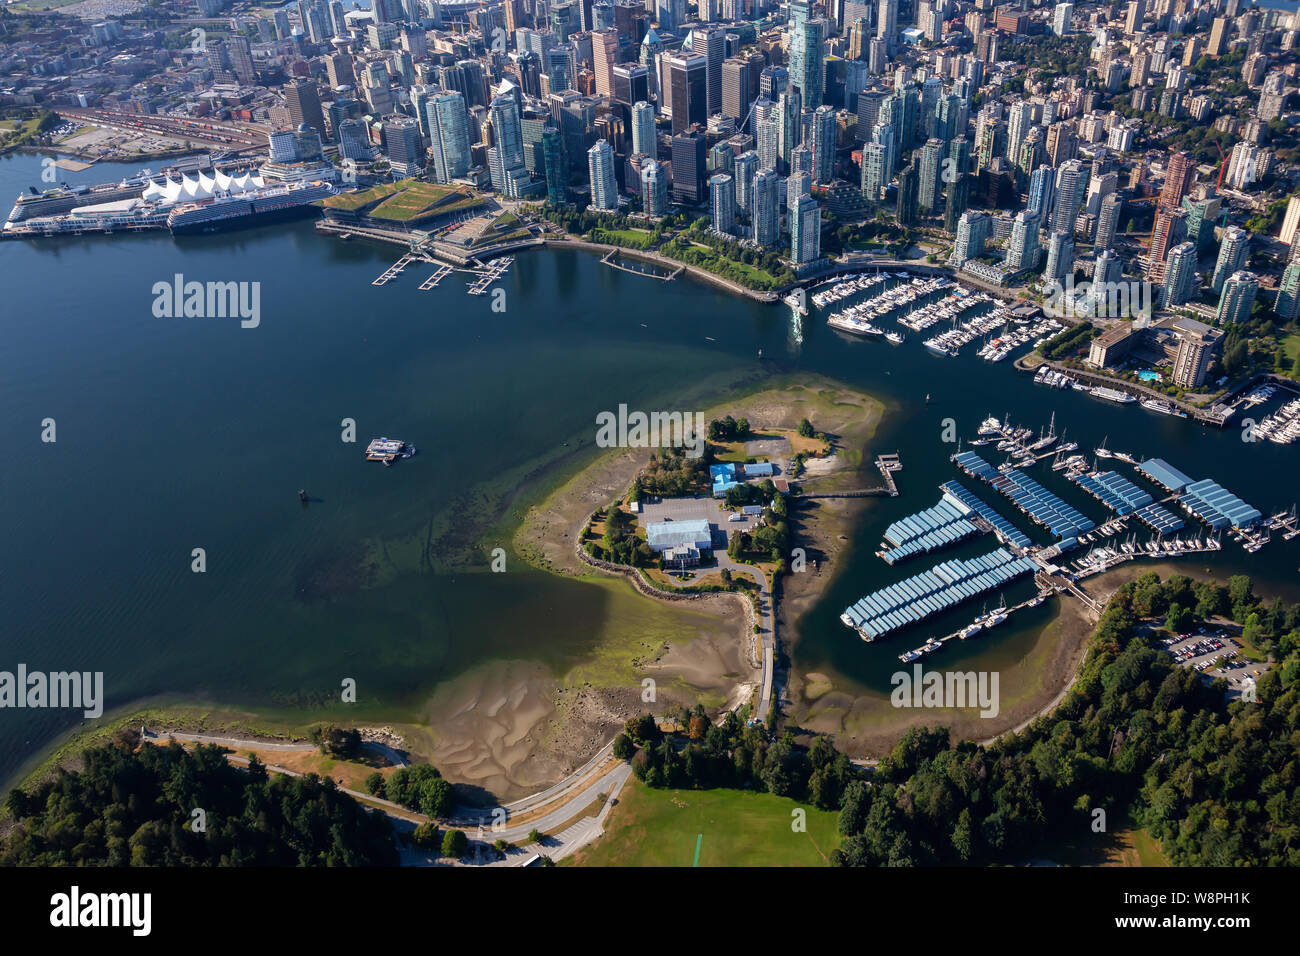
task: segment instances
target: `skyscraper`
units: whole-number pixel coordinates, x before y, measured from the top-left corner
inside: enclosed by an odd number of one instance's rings
[[[1187,302],[1195,290],[1195,272],[1197,261],[1196,248],[1193,243],[1183,242],[1173,248],[1170,252],[1165,273],[1165,282],[1161,297],[1161,306],[1167,308]]]
[[[811,196],[800,195],[791,202],[789,215],[791,239],[791,260],[798,265],[803,265],[818,259],[820,255],[820,239],[821,225],[820,206]]]
[[[937,210],[941,187],[942,162],[944,145],[941,139],[931,138],[922,148],[919,156],[918,205],[922,210],[931,211]]]
[[[617,29],[608,29],[591,35],[592,49],[592,57],[595,76],[595,87],[598,95],[609,97],[613,97],[613,70],[616,60],[619,42]]]
[[[1182,199],[1189,189],[1194,170],[1192,157],[1184,151],[1178,151],[1171,154],[1166,170],[1165,179],[1159,201],[1159,206],[1173,209],[1179,207]]]
[[[704,54],[706,59],[706,106],[708,116],[722,111],[723,66],[726,56],[726,34],[721,28],[711,27],[703,32],[704,49],[696,51]],[[701,31],[695,30],[692,35],[699,37]]]
[[[1124,203],[1118,193],[1110,193],[1102,199],[1098,216],[1096,232],[1094,238],[1094,248],[1103,250],[1113,248]]]
[[[709,179],[712,230],[716,233],[729,237],[735,227],[736,199],[735,180],[731,175],[724,173],[717,173]]]
[[[739,210],[747,214],[752,213],[753,191],[753,181],[760,167],[758,155],[755,151],[749,150],[736,157],[733,166],[733,177],[735,181],[736,204]]]
[[[833,177],[835,161],[835,111],[831,106],[822,105],[815,110],[813,116],[812,155],[812,176],[815,183],[821,184],[830,182]]]
[[[240,34],[231,34],[228,39],[228,46],[232,69],[240,83],[247,85],[253,85],[256,79],[249,38]]]
[[[786,91],[789,83],[789,71],[783,66],[766,66],[761,71],[759,81],[759,97],[775,102],[781,94]]]
[[[1185,222],[1186,214],[1183,210],[1163,207],[1157,209],[1148,256],[1147,278],[1154,282],[1163,282],[1166,256],[1169,249],[1181,242],[1186,232]]]
[[[614,211],[618,210],[618,193],[614,167],[614,156],[613,149],[608,140],[600,139],[588,151],[588,165],[592,207],[599,210]]]
[[[448,92],[428,98],[426,105],[435,177],[440,182],[447,183],[458,177],[466,175],[470,167],[470,146],[467,124],[467,112],[463,95],[458,92]]]
[[[1048,253],[1043,278],[1045,285],[1060,280],[1065,274],[1073,269],[1074,246],[1072,235],[1058,231],[1050,233],[1048,243]]]
[[[1059,36],[1068,35],[1071,31],[1071,24],[1074,7],[1073,3],[1066,2],[1056,4],[1053,11],[1052,27],[1053,33]]]
[[[1224,283],[1217,310],[1216,320],[1221,327],[1229,323],[1243,323],[1249,319],[1259,287],[1258,279],[1252,272],[1240,270],[1231,275]]]
[[[881,201],[887,181],[886,172],[888,161],[888,147],[883,143],[873,142],[864,145],[862,152],[862,170],[861,189],[864,197],[870,204]]]
[[[560,206],[565,204],[567,197],[568,162],[564,152],[563,136],[559,129],[552,126],[545,126],[541,134],[541,143],[548,201],[551,205]]]
[[[669,203],[668,198],[668,180],[666,167],[652,159],[646,161],[641,170],[641,195],[643,207],[647,214],[656,218],[667,215]]]
[[[1032,127],[1033,105],[1025,101],[1015,101],[1008,108],[1006,151],[1006,157],[1014,166],[1018,161],[1021,143]]]
[[[707,57],[698,53],[690,52],[671,55],[668,60],[671,101],[672,129],[673,133],[681,133],[694,124],[705,125],[707,121]]]
[[[821,104],[825,88],[824,59],[822,50],[826,29],[826,22],[820,18],[808,19],[810,5],[808,0],[790,0],[790,14],[792,26],[790,45],[790,84],[799,90],[803,104],[812,110]]]
[[[489,170],[492,180],[493,188],[513,198],[516,184],[527,179],[526,174],[521,178],[520,172],[525,170],[523,142],[518,101],[514,96],[503,94],[493,98],[489,109],[495,138],[496,161]]]
[[[776,170],[780,160],[780,122],[776,105],[767,99],[759,99],[754,106],[755,141],[761,168]]]
[[[1048,221],[1054,206],[1055,186],[1055,170],[1047,166],[1040,166],[1030,175],[1028,193],[1027,208],[1038,212],[1040,224]]]
[[[402,116],[393,116],[385,121],[384,128],[385,143],[394,177],[402,178],[420,174],[424,167],[424,156],[418,124],[412,119]]]
[[[735,119],[738,125],[743,124],[748,117],[750,105],[751,65],[748,60],[736,56],[725,60],[722,65],[722,98],[721,111],[724,115]]]
[[[1095,299],[1107,299],[1109,289],[1121,279],[1123,264],[1115,251],[1107,249],[1095,258],[1092,280]]]
[[[704,175],[706,171],[706,141],[704,136],[697,132],[674,134],[672,141],[673,196],[675,201],[695,204],[704,201]]]
[[[1006,260],[1007,269],[1017,271],[1036,268],[1039,257],[1039,218],[1037,212],[1030,210],[1021,210],[1016,216],[1013,222]]]
[[[1222,237],[1219,251],[1212,277],[1212,287],[1215,293],[1220,293],[1228,277],[1239,270],[1245,264],[1249,235],[1245,230],[1235,226],[1228,226]]]
[[[1279,282],[1274,308],[1275,313],[1282,322],[1288,322],[1300,316],[1300,263],[1292,262],[1287,265]]]
[[[284,89],[286,104],[293,127],[305,124],[323,135],[326,128],[319,98],[314,80],[303,77],[293,79]]]
[[[759,247],[768,247],[774,245],[778,239],[779,219],[779,177],[775,170],[768,168],[762,168],[755,175],[753,183],[753,207],[750,214],[753,227],[753,240]]]
[[[632,109],[632,134],[633,152],[645,155],[652,159],[656,158],[657,144],[655,113],[653,105],[647,102],[643,101],[635,104]]]
[[[1063,231],[1073,234],[1075,222],[1079,213],[1087,184],[1088,171],[1080,160],[1068,160],[1058,169],[1054,190],[1055,194],[1050,226],[1053,231]]]
[[[954,268],[960,268],[966,261],[983,256],[986,241],[991,231],[991,218],[986,212],[967,210],[961,215],[956,224],[954,248],[950,261]]]
[[[892,55],[897,48],[898,28],[898,12],[899,0],[879,0],[877,7],[877,36],[885,41],[887,54]]]
[[[800,116],[800,93],[796,88],[790,87],[778,97],[776,113],[778,124],[779,156],[780,163],[778,169],[782,171],[788,170],[794,148],[798,145],[801,131]]]
[[[913,225],[919,221],[918,195],[919,187],[919,171],[917,162],[913,161],[904,166],[898,176],[897,220],[902,225]]]
[[[949,185],[944,223],[945,231],[955,235],[961,216],[968,210],[972,176],[964,174],[956,177],[955,181]]]
[[[1174,384],[1184,388],[1194,388],[1203,384],[1209,367],[1211,357],[1222,340],[1223,332],[1191,319],[1180,319],[1177,328],[1179,340],[1173,363],[1172,377]]]

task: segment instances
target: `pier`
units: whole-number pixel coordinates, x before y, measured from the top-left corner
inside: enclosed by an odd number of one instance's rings
[[[894,477],[894,473],[902,470],[902,464],[898,453],[884,454],[877,456],[875,463],[877,468],[881,473],[890,496],[897,496],[899,492]]]
[[[422,282],[419,288],[422,291],[428,291],[438,286],[442,280],[454,272],[453,267],[446,265],[440,265],[434,273]]]
[[[685,271],[685,265],[679,266],[666,274],[659,274],[655,272],[636,268],[619,261],[621,249],[616,248],[611,250],[600,259],[601,263],[629,273],[657,279],[665,282],[674,280]]]
[[[409,254],[403,256],[376,279],[372,281],[372,285],[377,286],[383,286],[400,275],[411,262],[415,260],[415,255]]]
[[[514,257],[506,256],[495,260],[485,265],[476,260],[472,260],[482,268],[473,270],[479,276],[467,291],[472,295],[480,295],[485,294],[493,283],[507,272],[509,267],[514,262]]]

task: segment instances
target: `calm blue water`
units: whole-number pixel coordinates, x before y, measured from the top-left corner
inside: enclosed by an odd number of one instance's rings
[[[870,648],[840,624],[838,614],[862,594],[920,571],[948,554],[888,569],[872,554],[888,522],[936,503],[938,483],[957,477],[940,436],[947,417],[968,437],[987,413],[1004,414],[1037,430],[1055,409],[1058,427],[1080,442],[1164,457],[1194,477],[1213,477],[1261,509],[1274,511],[1296,498],[1297,447],[1243,444],[1234,433],[1037,387],[1004,364],[935,356],[913,335],[901,348],[839,336],[814,315],[796,335],[787,308],[752,304],[691,281],[664,283],[611,270],[585,254],[552,252],[521,255],[504,281],[508,311],[493,314],[488,296],[467,297],[463,275],[428,293],[416,288],[432,267],[412,270],[382,289],[370,285],[400,250],[318,237],[308,222],[176,240],[166,234],[0,243],[7,295],[0,363],[0,538],[4,544],[0,583],[0,668],[104,670],[110,706],[165,692],[312,717],[312,703],[335,695],[341,675],[356,678],[375,714],[409,707],[439,682],[486,658],[527,657],[561,665],[587,652],[608,615],[605,590],[539,573],[484,574],[489,525],[510,512],[513,496],[546,479],[546,468],[592,442],[595,414],[623,403],[642,409],[688,408],[727,382],[806,372],[823,373],[883,396],[891,408],[873,452],[902,452],[901,498],[870,504],[854,539],[860,544],[822,603],[803,620],[796,663],[884,689],[900,648],[969,620],[970,609]],[[233,321],[154,318],[152,286],[180,272],[188,279],[261,282],[262,325],[243,330]],[[0,710],[0,778],[77,719],[64,712]],[[1277,542],[1251,558],[1234,545],[1200,564],[1225,574],[1243,570],[1294,598],[1300,542]],[[379,434],[408,439],[423,449],[417,458],[389,470],[360,460],[363,442]],[[1017,655],[1051,611],[954,654]],[[0,200],[40,180],[36,156],[0,158]],[[1053,474],[1033,476],[1096,520],[1106,516],[1098,503]],[[136,170],[103,166],[63,177],[72,182],[102,182]],[[1024,528],[1027,522],[991,489],[966,482]],[[360,445],[339,440],[344,417],[356,419]],[[58,443],[40,442],[41,421],[56,419]],[[189,570],[194,547],[207,549],[207,573]],[[983,540],[952,552],[956,557],[990,550]],[[295,494],[304,487],[318,500],[304,510]]]

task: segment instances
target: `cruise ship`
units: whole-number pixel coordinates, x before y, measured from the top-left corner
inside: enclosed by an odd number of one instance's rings
[[[248,193],[221,195],[175,206],[167,216],[167,225],[173,234],[206,232],[301,214],[310,211],[313,202],[335,194],[338,190],[331,184],[322,180],[270,185]]]
[[[143,170],[135,177],[126,178],[119,182],[92,186],[59,186],[39,192],[19,195],[7,219],[8,223],[19,223],[30,219],[63,215],[80,206],[117,202],[137,197],[148,184],[149,170]]]
[[[65,212],[5,222],[5,236],[51,236],[171,228],[174,233],[210,230],[253,218],[305,212],[314,201],[335,194],[335,187],[327,181],[269,182],[251,172],[229,174],[219,170],[211,174],[183,175],[177,180],[168,175],[156,180],[131,181],[130,197],[106,202],[92,192],[80,194],[83,200]]]

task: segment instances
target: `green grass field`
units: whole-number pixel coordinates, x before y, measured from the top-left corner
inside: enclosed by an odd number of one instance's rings
[[[769,794],[734,790],[655,790],[630,778],[606,822],[606,833],[595,844],[563,862],[576,865],[607,866],[693,866],[698,845],[698,866],[828,866],[831,851],[840,844],[836,814]],[[793,832],[793,810],[802,808],[806,814],[806,832]]]
[[[1281,345],[1289,359],[1294,360],[1300,356],[1300,333],[1292,333],[1284,338],[1281,342]]]

